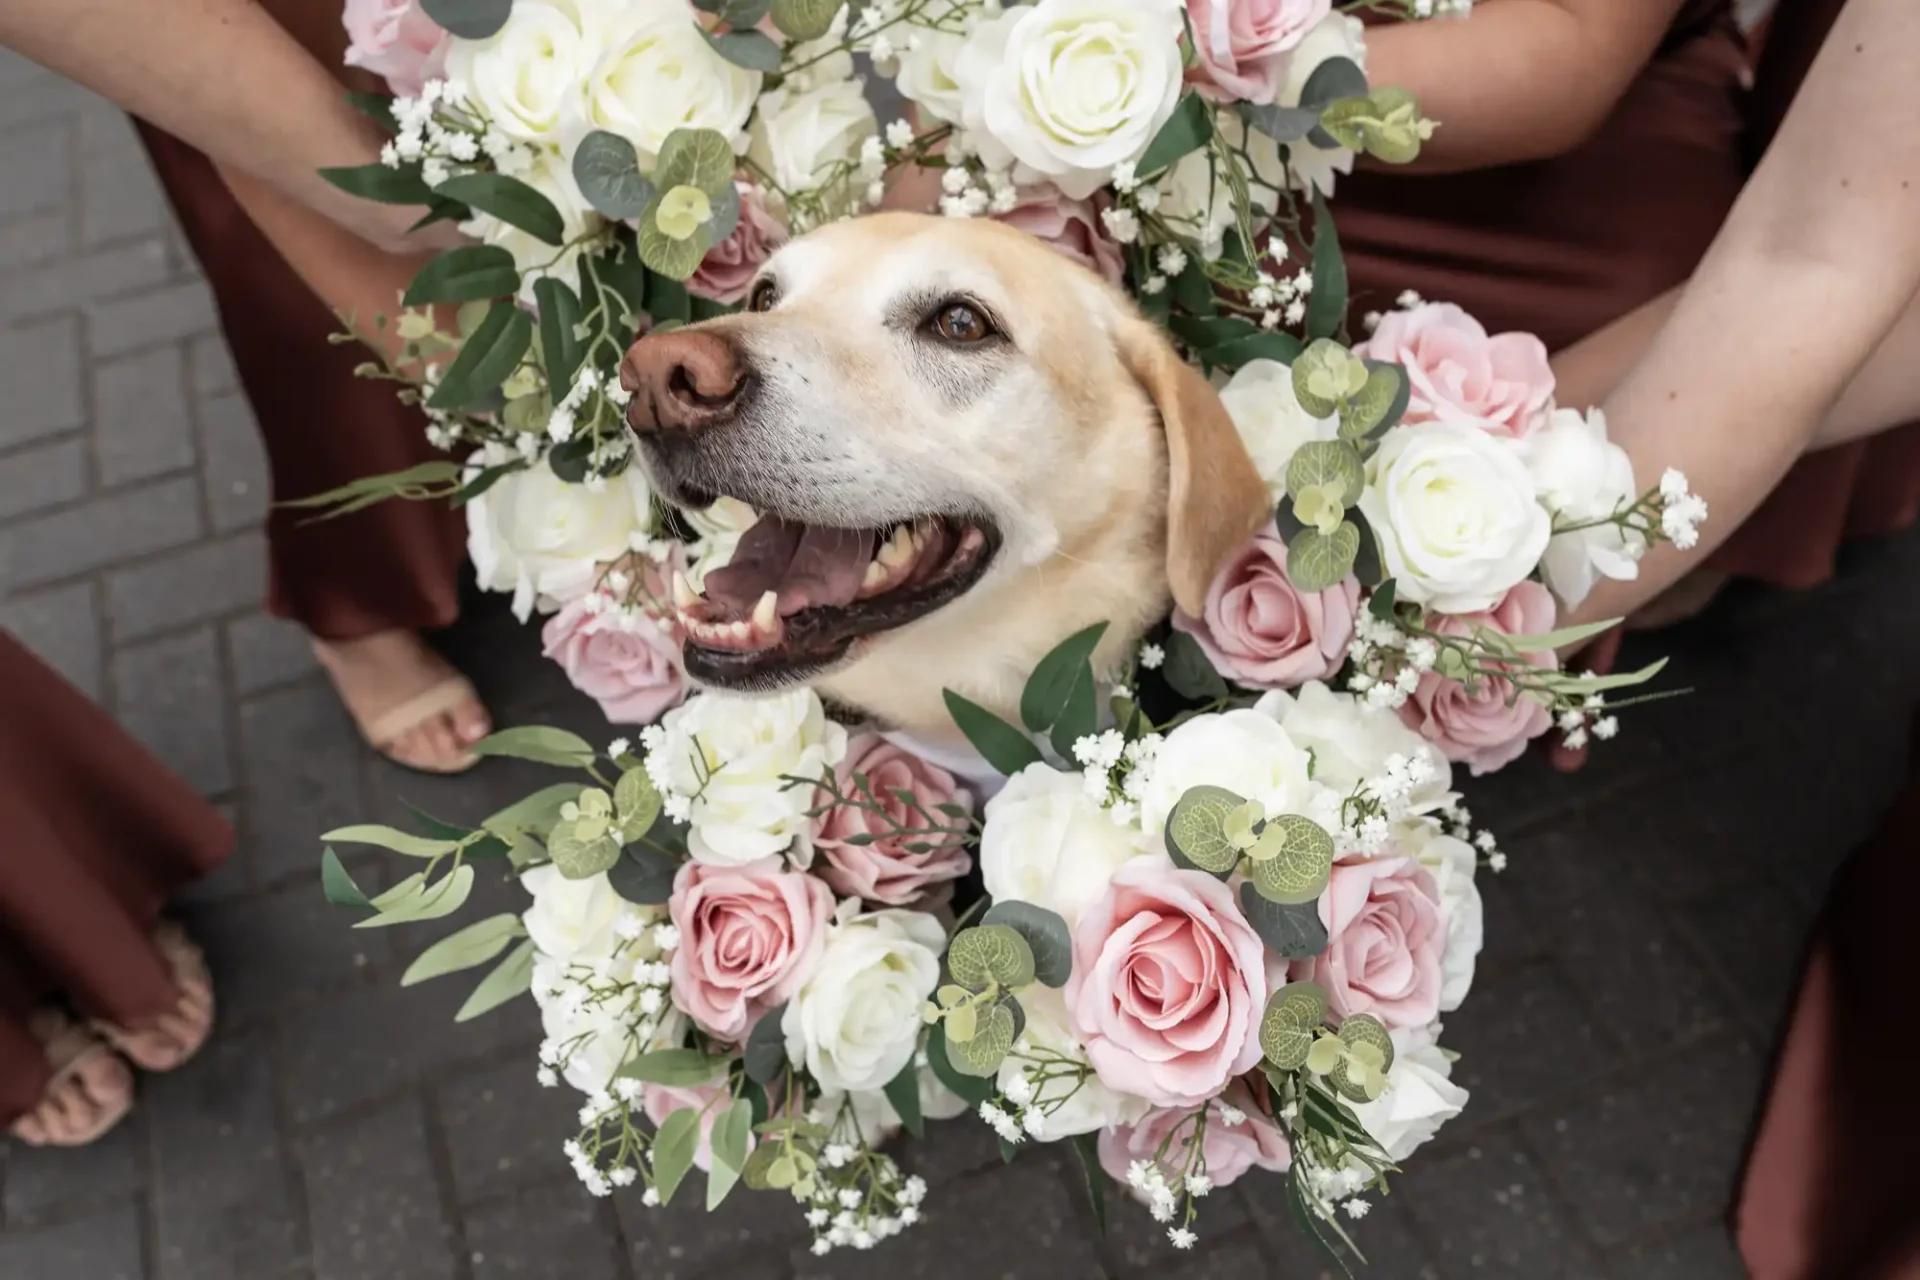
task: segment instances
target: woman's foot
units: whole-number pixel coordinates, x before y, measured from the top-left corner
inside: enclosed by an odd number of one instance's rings
[[[30,1020],[30,1030],[42,1043],[54,1071],[36,1107],[11,1125],[10,1135],[31,1146],[80,1146],[100,1138],[130,1112],[133,1103],[134,1081],[130,1068],[102,1040],[55,1010],[42,1010]]]
[[[175,1007],[132,1029],[96,1019],[94,1029],[112,1047],[138,1067],[151,1072],[165,1072],[177,1068],[199,1051],[211,1033],[214,1017],[214,998],[211,979],[203,953],[178,925],[163,921],[153,935],[154,944],[169,963],[172,979],[182,996]]]
[[[1677,624],[1703,611],[1730,580],[1727,574],[1707,569],[1699,569],[1691,572],[1640,610],[1628,616],[1626,626],[1633,630],[1656,630]]]
[[[397,630],[346,641],[314,641],[314,650],[363,736],[378,753],[403,766],[431,773],[456,773],[471,767],[478,759],[467,749],[493,731],[490,717],[470,684],[414,632]]]

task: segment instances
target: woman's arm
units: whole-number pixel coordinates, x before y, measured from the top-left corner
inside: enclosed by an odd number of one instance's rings
[[[1920,93],[1920,7],[1909,0],[1853,0],[1838,20],[1773,145],[1646,354],[1604,403],[1611,431],[1645,478],[1671,466],[1685,472],[1713,510],[1698,547],[1686,553],[1660,546],[1643,561],[1638,581],[1601,583],[1570,620],[1576,622],[1628,614],[1676,581],[1745,519],[1813,440],[1856,378],[1861,388],[1841,412],[1896,422],[1920,414],[1920,403],[1903,402],[1920,384],[1910,369],[1862,374],[1876,350],[1920,334],[1909,313],[1920,290]],[[1900,363],[1906,352],[1888,346],[1882,359]]]
[[[0,5],[0,42],[87,86],[195,146],[222,164],[256,175],[302,203],[388,250],[419,246],[406,231],[424,210],[378,204],[345,194],[317,175],[320,168],[375,163],[383,140],[375,124],[349,106],[336,79],[252,0],[14,0]],[[431,238],[437,244],[449,233],[439,225]]]
[[[1424,115],[1440,123],[1411,172],[1454,172],[1555,156],[1573,149],[1595,132],[1657,49],[1683,0],[1480,0],[1464,19],[1438,19],[1373,26],[1367,30],[1367,73],[1371,83],[1405,88],[1415,96]]]

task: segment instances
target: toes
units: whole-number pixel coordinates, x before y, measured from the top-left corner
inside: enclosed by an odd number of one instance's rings
[[[427,725],[410,728],[393,739],[385,746],[385,753],[398,762],[411,768],[431,768],[435,763],[435,748]]]
[[[459,709],[454,714],[456,736],[463,747],[479,742],[493,732],[492,721],[485,709],[476,703]]]

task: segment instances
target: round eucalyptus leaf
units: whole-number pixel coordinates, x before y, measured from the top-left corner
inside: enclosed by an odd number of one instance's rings
[[[643,766],[636,766],[624,772],[616,784],[613,798],[619,817],[620,835],[625,844],[637,841],[653,827],[663,809],[663,800]]]
[[[1364,464],[1356,448],[1350,443],[1338,440],[1318,440],[1305,443],[1297,449],[1288,465],[1286,476],[1286,491],[1296,496],[1310,487],[1325,487],[1334,492],[1343,506],[1351,506],[1359,500],[1365,484]]]
[[[572,163],[573,174],[582,194],[597,211],[610,218],[621,220],[637,218],[655,198],[655,188],[640,171],[636,149],[627,139],[605,130],[593,130],[576,147]]]
[[[1261,896],[1283,906],[1314,902],[1326,888],[1335,851],[1333,838],[1314,821],[1299,815],[1284,814],[1269,820],[1258,842],[1248,854],[1250,879]]]
[[[665,196],[656,198],[641,216],[638,225],[638,243],[640,258],[647,267],[658,275],[677,281],[686,279],[691,276],[712,246],[710,227],[704,224],[695,226],[690,234],[681,239],[669,234],[659,223]]]
[[[1259,1041],[1265,1060],[1278,1070],[1285,1071],[1297,1069],[1305,1064],[1317,1029],[1324,1023],[1328,1009],[1327,996],[1319,986],[1307,982],[1294,982],[1269,996],[1260,1027]]]
[[[845,0],[772,0],[771,15],[775,24],[783,33],[796,40],[813,40],[825,35],[831,27]]]
[[[996,982],[1003,989],[1012,990],[1026,985],[1035,979],[1035,954],[1020,932],[1004,924],[979,925],[965,930],[953,937],[948,954],[949,970],[955,982],[971,991],[980,992]]]
[[[1287,545],[1287,576],[1297,591],[1309,594],[1327,589],[1343,580],[1354,568],[1360,549],[1359,529],[1351,520],[1343,521],[1330,536],[1310,527],[1301,529]]]
[[[1361,390],[1349,399],[1343,409],[1340,430],[1341,437],[1349,439],[1365,438],[1393,424],[1404,411],[1410,392],[1411,384],[1403,368],[1392,362],[1369,361],[1367,381]]]
[[[1394,1062],[1394,1046],[1389,1032],[1379,1020],[1369,1015],[1356,1014],[1345,1018],[1338,1030],[1339,1039],[1351,1050],[1364,1046],[1376,1051],[1381,1059],[1376,1073],[1382,1081]],[[1342,1061],[1328,1076],[1328,1083],[1341,1095],[1354,1102],[1368,1102],[1378,1097],[1378,1091],[1370,1092],[1354,1078],[1347,1061]]]
[[[783,1143],[761,1142],[753,1151],[747,1160],[741,1176],[742,1180],[751,1190],[762,1191],[776,1188],[772,1178],[772,1170],[777,1163],[786,1158]],[[791,1185],[790,1177],[785,1185]]]
[[[981,919],[984,925],[1004,925],[1020,933],[1032,951],[1036,980],[1049,987],[1062,988],[1070,977],[1072,965],[1072,940],[1065,922],[1057,913],[1027,902],[1008,900],[995,903]]]
[[[565,878],[572,880],[587,879],[607,871],[620,860],[621,845],[604,830],[590,838],[584,838],[577,832],[577,824],[563,822],[556,827],[548,842],[548,853],[554,865]]]
[[[993,1005],[981,1016],[974,1037],[964,1042],[955,1042],[949,1036],[946,1048],[949,1061],[954,1069],[964,1075],[984,1078],[996,1074],[1017,1036],[1016,1018],[1007,1003]]]
[[[678,129],[669,134],[662,144],[654,174],[655,186],[664,191],[683,185],[694,187],[717,200],[733,183],[735,156],[727,137],[714,129]]]
[[[1170,852],[1177,862],[1217,875],[1228,874],[1237,864],[1242,854],[1229,837],[1226,825],[1229,819],[1246,801],[1231,791],[1210,785],[1201,785],[1189,789],[1174,806],[1166,822],[1165,837]]]
[[[432,21],[452,34],[467,40],[484,40],[494,35],[506,24],[511,12],[513,0],[421,0],[421,8]]]

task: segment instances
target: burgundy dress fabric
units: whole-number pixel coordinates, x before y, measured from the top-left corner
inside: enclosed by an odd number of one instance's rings
[[[276,502],[307,497],[365,477],[445,457],[426,442],[421,412],[397,401],[392,384],[357,378],[352,370],[368,357],[358,344],[330,345],[327,336],[343,327],[245,214],[207,157],[179,140],[137,120],[141,138],[214,293],[226,339],[264,439]],[[444,503],[390,500],[355,514],[316,522],[311,511],[276,507],[268,519],[271,570],[269,607],[324,640],[346,640],[390,630],[438,628],[450,624],[457,614],[459,574],[465,558],[463,518]],[[266,6],[313,54],[357,88],[378,89],[341,65],[346,43],[337,3],[273,0]]]
[[[36,1003],[62,997],[82,1016],[100,1016],[123,1026],[141,1023],[171,1009],[180,1000],[168,964],[150,941],[162,902],[177,890],[217,869],[232,848],[233,832],[217,812],[122,731],[108,716],[6,634],[0,631],[0,919],[0,1129],[37,1104],[50,1072],[42,1045],[29,1033],[27,1020]]]
[[[1780,0],[1749,94],[1743,85],[1750,58],[1726,0],[1695,0],[1684,7],[1657,52],[1595,135],[1577,149],[1552,159],[1453,175],[1359,172],[1340,180],[1334,205],[1351,275],[1354,333],[1364,312],[1389,309],[1403,289],[1463,306],[1493,331],[1530,330],[1557,351],[1685,281],[1717,233],[1752,164],[1773,135],[1843,0]],[[1832,575],[1834,552],[1848,534],[1887,534],[1911,521],[1920,498],[1920,433],[1911,429],[1811,456],[1798,465],[1767,503],[1713,556],[1713,567],[1787,587],[1807,587]]]

